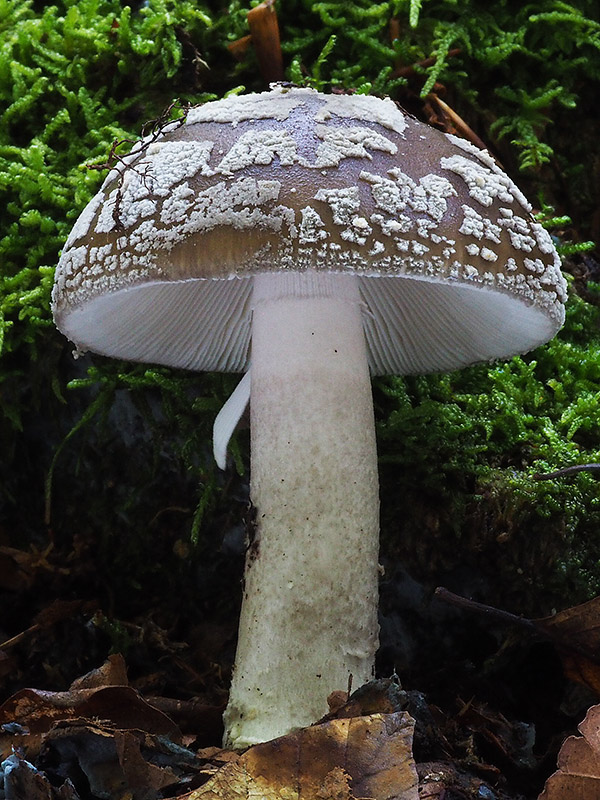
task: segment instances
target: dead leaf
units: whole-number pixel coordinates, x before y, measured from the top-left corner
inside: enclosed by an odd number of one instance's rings
[[[582,737],[570,736],[564,741],[558,756],[558,770],[547,781],[543,792],[537,800],[598,800],[600,796],[600,704],[589,709],[584,720],[578,727]]]
[[[363,684],[348,697],[346,693],[340,693],[345,696],[343,700],[338,692],[332,693],[328,699],[328,703],[331,709],[330,713],[322,718],[321,722],[336,718],[363,716],[375,714],[389,714],[406,709],[407,696],[398,683],[390,679],[376,679]]]
[[[255,49],[257,59],[262,78],[268,83],[282,80],[284,76],[283,59],[280,42],[280,37],[277,16],[275,8],[275,0],[265,0],[248,11],[247,17],[252,43]]]
[[[137,730],[120,730],[108,724],[94,724],[85,719],[59,721],[44,738],[39,760],[40,766],[59,763],[70,774],[84,773],[89,783],[92,794],[99,797],[116,797],[129,796],[138,800],[154,800],[161,796],[160,790],[167,786],[176,784],[183,775],[200,772],[200,766],[195,754],[175,745],[164,737],[156,736]]]
[[[8,732],[0,735],[0,754],[4,759],[11,753],[14,746],[26,747],[30,758],[39,752],[43,735],[47,733],[56,722],[71,718],[85,718],[91,720],[108,720],[121,729],[137,729],[160,735],[164,735],[176,742],[181,742],[182,736],[180,729],[167,715],[144,700],[136,690],[122,683],[126,678],[125,664],[121,656],[111,656],[102,667],[75,681],[67,692],[57,692],[23,689],[13,695],[0,706],[0,729]],[[14,724],[18,725],[21,733],[17,735],[9,732]]]
[[[57,790],[54,789],[48,779],[29,762],[18,753],[14,753],[2,763],[0,775],[3,790],[2,797],[10,798],[10,800],[79,800],[79,796],[71,781],[67,779],[63,785]]]
[[[75,681],[67,692],[50,692],[24,688],[0,706],[0,724],[5,726],[6,735],[0,741],[6,754],[16,747],[18,752],[27,751],[27,764],[15,763],[15,776],[28,790],[14,796],[15,800],[79,800],[68,781],[84,774],[94,796],[153,800],[179,792],[180,800],[232,800],[251,797],[273,800],[417,800],[417,773],[412,754],[413,718],[398,708],[406,702],[403,691],[390,681],[374,681],[356,691],[336,713],[337,717],[249,749],[242,755],[214,748],[195,753],[180,746],[182,732],[169,716],[150,704],[127,684],[126,665],[120,656],[112,656],[102,667]],[[178,714],[202,721],[208,717],[195,705],[174,701]],[[57,779],[64,782],[60,789],[54,788]],[[211,707],[209,716],[218,710]],[[53,786],[43,770],[52,778]]]
[[[480,778],[461,769],[452,762],[421,762],[417,767],[419,778],[419,800],[444,800],[449,797],[464,798],[495,798],[497,795],[486,782]]]
[[[253,746],[236,760],[227,763],[202,787],[178,798],[184,800],[246,800],[250,797],[259,797],[263,800],[354,800],[369,798],[376,800],[417,800],[418,794],[416,767],[412,755],[413,720],[406,712],[392,713],[332,720],[299,730],[269,742]]]
[[[436,590],[436,596],[445,601],[478,613],[486,615],[488,619],[493,619],[529,630],[533,634],[538,634],[552,642],[556,647],[562,660],[564,672],[569,679],[584,685],[600,696],[600,596],[587,602],[567,609],[548,617],[531,620],[459,596],[439,586]]]
[[[536,628],[553,641],[559,650],[566,678],[586,686],[600,697],[600,596],[585,603],[566,609],[552,616],[533,621]]]
[[[544,632],[551,638],[562,645],[578,651],[593,660],[600,662],[600,596],[585,603],[569,608],[549,617],[534,620],[535,627]]]
[[[85,689],[91,689],[109,686],[128,686],[127,670],[124,658],[121,654],[111,654],[101,667],[97,668],[78,678],[70,685],[70,691]]]
[[[565,677],[588,688],[596,695],[600,698],[600,664],[578,653],[574,653],[560,649],[559,653]]]
[[[176,725],[164,714],[151,706],[133,688],[122,686],[109,686],[96,689],[86,689],[62,692],[54,692],[29,689],[23,689],[15,694],[0,706],[0,725],[12,722],[17,722],[27,728],[32,734],[46,732],[56,721],[76,717],[109,720],[121,728],[135,728],[159,734],[168,735],[176,740],[180,738],[181,734]]]

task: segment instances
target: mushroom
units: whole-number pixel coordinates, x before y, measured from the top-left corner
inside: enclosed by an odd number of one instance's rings
[[[552,338],[564,320],[565,285],[551,237],[532,217],[525,197],[489,155],[461,139],[432,129],[404,113],[392,100],[359,95],[324,95],[313,90],[278,86],[266,93],[231,97],[192,108],[185,120],[138,144],[111,173],[75,224],[59,261],[53,295],[56,326],[79,347],[110,356],[196,370],[245,372],[244,378],[215,421],[215,456],[224,467],[228,438],[251,398],[251,496],[257,519],[248,550],[236,662],[226,717],[226,744],[238,748],[276,737],[321,717],[329,692],[371,679],[378,640],[378,476],[370,376],[444,371],[527,351]]]

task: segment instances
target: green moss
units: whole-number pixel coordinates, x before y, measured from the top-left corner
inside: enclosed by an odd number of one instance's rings
[[[448,571],[475,558],[503,589],[515,583],[510,574],[519,569],[523,580],[538,596],[523,593],[537,610],[541,609],[548,590],[568,587],[573,596],[600,593],[600,496],[596,474],[591,472],[544,481],[536,476],[561,467],[600,461],[600,310],[572,296],[565,327],[553,341],[531,354],[489,367],[478,366],[444,376],[385,379],[378,384],[380,450],[384,485],[393,497],[392,483],[402,476],[402,502],[386,508],[386,533],[396,541],[392,546],[409,562],[418,545],[427,513],[435,514],[435,547],[425,571],[438,562]],[[400,507],[419,507],[421,515],[407,520],[400,535],[397,519]],[[456,550],[456,540],[465,538],[466,544]],[[549,548],[553,557],[546,564]]]
[[[209,454],[212,418],[236,379],[222,376],[196,376],[96,359],[77,364],[50,321],[49,301],[54,265],[70,228],[103,176],[85,165],[104,162],[114,139],[133,138],[175,98],[196,102],[231,91],[264,89],[251,48],[239,64],[229,55],[226,45],[246,34],[246,4],[160,0],[126,5],[115,0],[60,0],[50,7],[30,0],[0,0],[0,209],[0,443],[4,457],[0,470],[0,506],[6,539],[45,538],[44,503],[51,501],[55,536],[68,539],[76,526],[95,531],[103,574],[111,572],[116,544],[127,532],[129,548],[119,550],[119,575],[147,540],[147,529],[166,508],[178,507],[172,537],[195,535],[204,548],[211,531],[239,523],[245,479],[217,474]],[[452,568],[456,538],[463,540],[462,552],[484,569],[481,553],[491,555],[503,575],[522,570],[529,586],[542,574],[547,586],[583,596],[600,588],[597,479],[590,472],[551,481],[535,480],[535,472],[600,459],[598,307],[571,294],[566,328],[552,343],[525,357],[444,376],[377,381],[375,391],[382,469],[384,538],[387,548],[425,573],[440,575]],[[488,0],[391,0],[382,3],[297,0],[277,0],[287,78],[328,90],[337,87],[390,95],[424,118],[423,98],[435,87],[484,139],[526,191],[571,218],[557,221],[571,243],[564,254],[575,259],[593,233],[593,213],[598,207],[598,139],[589,110],[595,99],[600,71],[600,29],[592,2],[495,3],[491,13]],[[425,530],[436,547],[440,564],[410,546]],[[153,581],[154,567],[146,561],[130,581],[133,592]],[[247,463],[247,444],[242,433],[233,442],[239,474]],[[100,490],[91,501],[86,493],[92,485]],[[414,71],[399,75],[398,69],[414,64]],[[105,481],[120,479],[119,490]]]

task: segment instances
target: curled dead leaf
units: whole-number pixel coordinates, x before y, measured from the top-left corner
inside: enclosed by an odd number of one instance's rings
[[[597,800],[600,796],[600,704],[589,709],[585,718],[578,728],[582,736],[570,736],[564,741],[558,756],[558,769],[547,781],[545,787],[537,800]]]
[[[55,763],[73,765],[85,775],[93,795],[99,797],[122,797],[129,796],[138,800],[156,800],[164,787],[177,784],[184,775],[198,772],[199,768],[195,754],[175,745],[164,736],[158,736],[138,730],[120,730],[108,724],[94,724],[85,719],[74,719],[58,722],[44,738],[39,760],[40,766],[44,768]]]
[[[554,642],[559,651],[566,677],[575,682],[587,687],[600,697],[600,596],[585,603],[563,610],[552,616],[533,621],[537,629]]]
[[[198,789],[182,796],[177,800],[238,800],[259,797],[263,800],[351,800],[418,800],[418,779],[412,754],[413,720],[406,712],[397,712],[332,720],[293,732],[286,736],[252,747],[237,759],[224,764],[208,782]]]
[[[600,696],[600,596],[585,603],[566,609],[548,617],[531,620],[513,614],[454,594],[442,587],[437,587],[435,595],[444,601],[506,624],[514,625],[551,641],[556,646],[562,661],[566,677],[573,681],[584,685]]]
[[[83,689],[91,689],[109,686],[127,686],[129,685],[125,660],[121,654],[111,654],[100,667],[89,672],[73,681],[70,687],[71,691]]]
[[[26,688],[14,694],[0,706],[0,727],[5,733],[0,735],[0,757],[7,758],[15,746],[26,747],[29,758],[35,756],[39,751],[43,737],[56,723],[66,719],[83,718],[90,720],[107,720],[120,729],[137,729],[160,735],[168,736],[172,741],[181,742],[182,733],[169,716],[145,701],[137,691],[122,683],[127,680],[125,665],[121,656],[111,656],[104,665],[74,682],[68,691],[52,692]],[[20,732],[17,737],[12,731],[16,724]]]
[[[584,654],[589,658],[600,662],[600,596],[582,604],[566,609],[548,617],[534,620],[534,624],[538,630],[542,631],[553,640],[566,647]]]

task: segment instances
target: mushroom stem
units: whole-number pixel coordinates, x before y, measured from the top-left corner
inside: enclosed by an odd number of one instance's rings
[[[356,686],[372,678],[378,638],[377,607],[379,506],[376,449],[371,386],[361,315],[361,303],[356,275],[304,273],[269,273],[254,278],[252,339],[251,436],[251,498],[256,511],[256,527],[248,549],[236,661],[225,721],[225,745],[238,749],[285,734],[294,727],[310,725],[328,711],[326,699],[332,691],[347,688],[350,675]]]

